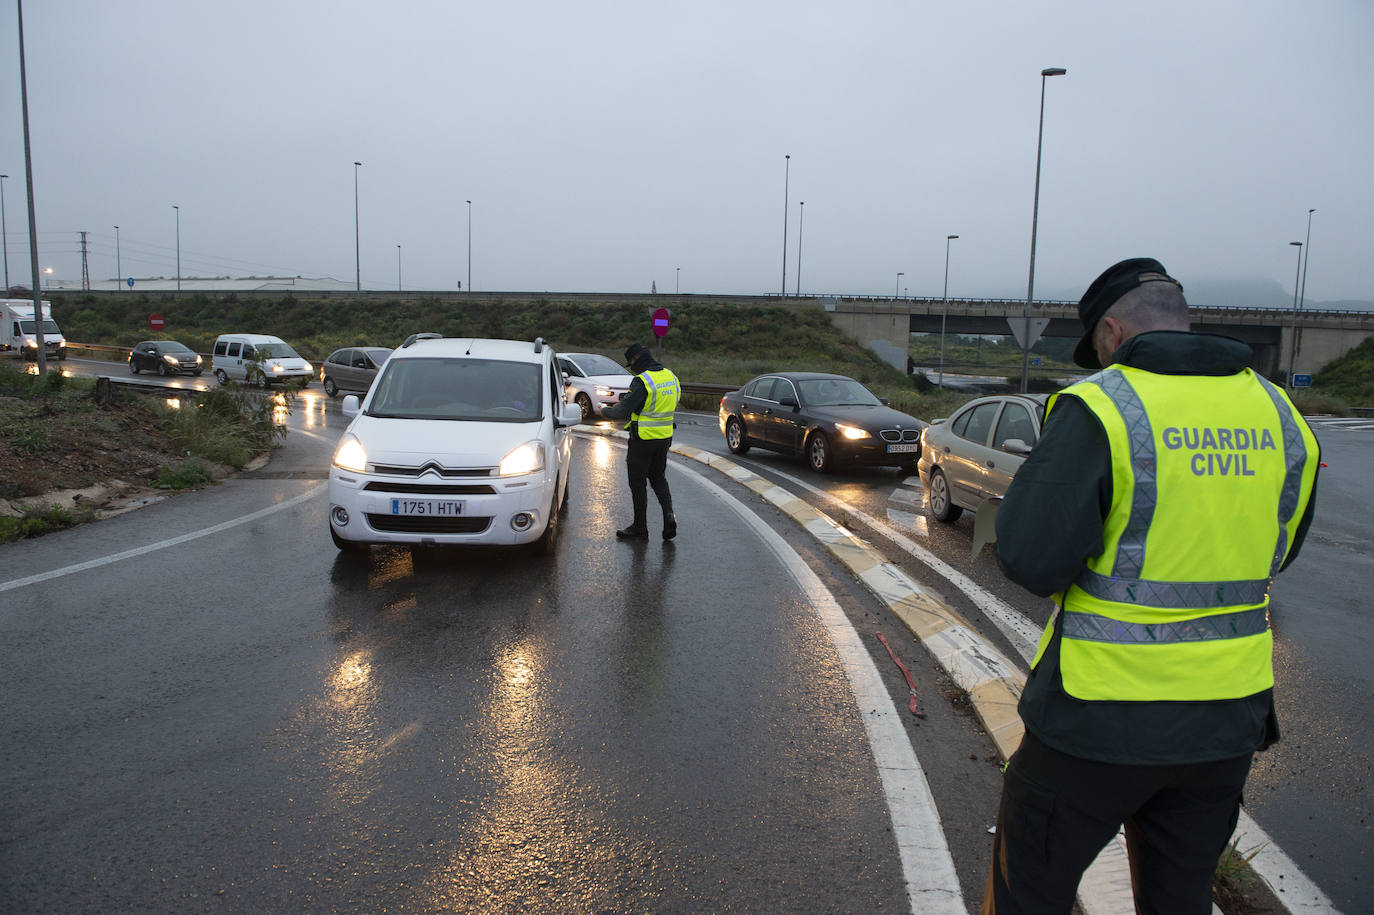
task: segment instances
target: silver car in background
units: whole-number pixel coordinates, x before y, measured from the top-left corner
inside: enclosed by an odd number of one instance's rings
[[[391,349],[379,347],[349,347],[336,350],[321,364],[320,376],[324,391],[329,397],[336,397],[341,390],[364,393],[368,391],[381,368],[391,354]]]
[[[1038,394],[1006,394],[977,398],[964,405],[949,418],[934,420],[922,433],[918,471],[927,495],[930,513],[936,520],[947,523],[955,521],[964,509],[975,510],[987,499],[1002,498],[1025,458],[1038,441],[1048,395]]]

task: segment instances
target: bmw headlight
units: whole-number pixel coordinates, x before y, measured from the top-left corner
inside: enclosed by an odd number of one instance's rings
[[[345,434],[341,439],[334,453],[333,464],[339,468],[359,473],[366,472],[367,458],[366,452],[359,440],[353,434]]]
[[[837,422],[836,429],[842,437],[848,440],[858,440],[865,439],[870,437],[870,433],[866,430],[859,427]]]
[[[531,441],[518,446],[501,459],[498,468],[499,476],[512,476],[533,473],[544,469],[545,463],[545,456],[543,442]]]

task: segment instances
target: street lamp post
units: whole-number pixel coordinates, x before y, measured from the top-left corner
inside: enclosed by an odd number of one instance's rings
[[[396,244],[397,254],[398,284],[398,292],[402,292],[402,277],[401,244]]]
[[[177,290],[181,291],[180,245],[179,238],[179,205],[172,205],[176,215],[176,262]]]
[[[1299,277],[1303,263],[1303,242],[1294,241],[1289,244],[1298,248],[1297,259],[1297,265],[1295,269],[1295,286],[1292,325],[1290,332],[1290,356],[1286,386],[1290,391],[1293,387],[1293,378],[1296,350],[1296,340],[1299,292]]]
[[[790,154],[785,155],[785,177],[784,200],[784,227],[782,253],[782,281],[780,295],[785,296],[786,264],[787,229],[788,187],[790,176]]]
[[[1065,75],[1067,69],[1054,67],[1042,70],[1042,88],[1038,134],[1032,228],[1027,298],[1024,310],[1024,337],[1023,356],[1020,389],[1021,393],[1028,393],[1028,388],[1031,314],[1033,294],[1037,224],[1038,218],[1038,203],[1043,135],[1043,125],[1045,86],[1047,77]]]
[[[8,175],[0,175],[0,236],[3,236],[4,260],[4,270],[6,295],[10,286],[8,270],[7,229],[5,226],[4,211],[4,188],[3,181],[9,177]]]
[[[680,294],[680,266],[675,267],[675,294]]]
[[[799,207],[798,255],[797,264],[796,295],[800,297],[800,281],[802,257],[802,247],[804,220],[804,201],[800,201]]]
[[[949,257],[950,251],[950,241],[959,238],[958,234],[947,235],[946,247],[944,290],[942,301],[942,312],[938,377],[938,386],[943,388],[943,365],[946,325],[948,289]]]
[[[468,246],[468,292],[472,291],[471,261],[472,243],[472,234],[471,230],[472,214],[472,200],[466,200],[468,212]]]
[[[120,281],[122,277],[122,271],[120,253],[120,238],[119,233],[120,227],[117,225],[113,226],[116,233],[116,250],[117,254],[116,273],[116,290],[122,289],[122,284]]]
[[[896,287],[894,291],[894,298],[900,298],[900,291],[901,277],[904,276],[904,272],[898,272],[896,275]]]
[[[360,252],[359,204],[358,187],[358,169],[363,164],[359,161],[354,161],[355,171],[355,257],[356,279],[356,292],[361,293]]]

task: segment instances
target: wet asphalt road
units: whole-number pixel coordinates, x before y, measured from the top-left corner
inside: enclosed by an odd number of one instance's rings
[[[113,519],[7,548],[0,556],[0,583],[130,550],[147,552],[2,592],[0,686],[9,707],[0,736],[0,896],[9,910],[182,910],[203,905],[233,911],[406,908],[503,911],[742,910],[872,910],[909,908],[887,809],[863,723],[827,635],[779,563],[708,490],[676,470],[672,480],[685,524],[677,543],[618,544],[612,534],[629,513],[618,450],[603,440],[577,441],[570,522],[551,560],[509,552],[376,550],[362,562],[334,551],[325,528],[323,477],[341,421],[336,405],[308,396],[296,412],[288,444],[266,469]],[[931,754],[950,783],[976,768],[980,800],[962,831],[961,880],[977,885],[995,765],[968,717],[943,709],[931,717],[948,731]],[[257,513],[259,517],[187,543],[161,544]],[[831,576],[849,602],[863,599],[850,584]]]
[[[606,441],[577,441],[572,513],[552,561],[494,553],[379,551],[363,566],[336,557],[324,527],[322,495],[223,533],[1,596],[0,647],[0,688],[22,700],[0,743],[4,812],[16,829],[0,841],[0,899],[33,900],[39,908],[180,907],[212,895],[227,909],[356,907],[592,909],[819,908],[907,907],[872,759],[826,638],[776,561],[674,461],[673,486],[687,528],[674,546],[615,544],[610,534],[627,512],[617,449]],[[1327,459],[1317,523],[1299,562],[1276,583],[1273,606],[1283,743],[1257,758],[1247,808],[1344,911],[1369,911],[1370,707],[1368,592],[1370,515],[1363,474],[1374,432],[1317,428]],[[0,581],[202,529],[302,495],[320,483],[343,418],[315,389],[298,407],[289,444],[265,470],[205,491],[0,553]],[[998,781],[986,742],[919,645],[899,642],[930,716],[907,727],[937,798],[967,904],[977,908]],[[909,478],[888,469],[815,477],[794,461],[755,450],[739,462],[796,490],[790,479],[820,486],[855,509],[853,516],[821,506],[899,560],[902,552],[856,513],[889,524],[1040,624],[1050,608],[1003,580],[988,552],[969,558],[971,520],[927,525]],[[868,643],[896,624],[782,516],[767,517],[835,591]],[[971,619],[983,620],[975,603],[912,560],[906,569]],[[711,416],[679,428],[679,441],[725,452]],[[881,654],[886,685],[904,705],[906,684]],[[990,624],[984,632],[1015,656]]]

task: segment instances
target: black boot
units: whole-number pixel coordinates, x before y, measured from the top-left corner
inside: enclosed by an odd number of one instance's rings
[[[647,526],[642,524],[633,524],[615,532],[618,539],[638,540],[647,540],[649,536],[649,532]]]
[[[674,539],[677,533],[677,523],[675,518],[675,514],[670,514],[664,517],[663,539],[669,541]]]

